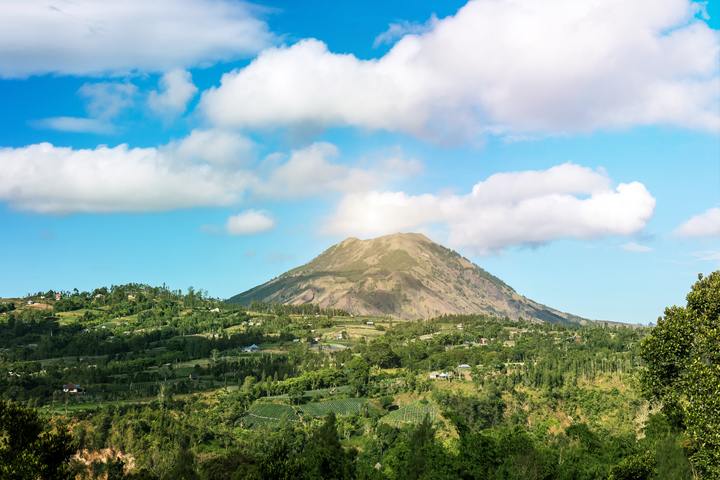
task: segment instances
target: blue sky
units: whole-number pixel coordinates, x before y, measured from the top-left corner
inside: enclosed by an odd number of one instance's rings
[[[345,236],[370,237],[396,231],[421,231],[464,254],[532,299],[585,317],[647,323],[655,319],[666,305],[680,303],[697,274],[720,266],[720,9],[717,1],[702,4],[679,0],[607,2],[604,7],[574,0],[502,2],[320,2],[269,1],[250,5],[229,0],[128,1],[109,12],[96,2],[34,1],[0,5],[0,76],[0,248],[4,275],[0,275],[0,297],[47,289],[86,289],[131,281],[206,289],[212,296],[229,297],[308,260]]]

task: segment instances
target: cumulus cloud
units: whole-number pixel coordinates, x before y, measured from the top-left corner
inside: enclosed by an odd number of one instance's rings
[[[0,199],[19,209],[44,213],[159,211],[200,206],[217,206],[233,204],[239,200],[243,192],[252,181],[252,175],[246,172],[217,170],[205,163],[194,161],[180,161],[173,148],[131,148],[124,144],[114,147],[101,146],[91,149],[75,149],[42,143],[19,148],[0,148]]]
[[[691,238],[698,237],[720,237],[720,208],[711,208],[706,211],[692,217],[677,228],[675,232],[678,236]]]
[[[353,167],[335,161],[339,153],[335,146],[327,143],[313,144],[285,155],[274,155],[279,161],[264,165],[257,165],[254,145],[252,141],[236,133],[219,130],[194,130],[188,136],[158,147],[132,148],[124,144],[114,147],[100,146],[90,149],[76,149],[44,143],[17,148],[0,148],[0,199],[14,208],[42,213],[157,211],[204,206],[228,206],[237,204],[247,192],[259,198],[288,199],[325,195],[329,192],[343,192],[383,187],[389,181],[417,172],[420,167],[415,161],[393,157],[365,168]]]
[[[514,136],[529,134],[552,134],[658,124],[713,130],[720,129],[718,55],[720,48],[719,35],[697,16],[697,4],[688,0],[591,1],[587,0],[472,0],[453,16],[434,22],[428,32],[404,36],[381,59],[361,60],[353,55],[332,53],[320,40],[307,39],[288,47],[266,49],[246,67],[223,75],[220,86],[205,92],[200,105],[206,116],[218,126],[271,127],[279,125],[342,125],[407,132],[429,139],[450,140],[474,138],[485,133]]]
[[[255,210],[247,210],[236,215],[230,216],[226,223],[226,232],[232,235],[246,235],[260,233],[273,229],[275,225],[274,219],[265,213]]]
[[[629,242],[622,245],[621,248],[626,251],[636,253],[648,253],[654,250],[653,248],[636,242]]]
[[[257,8],[243,2],[230,0],[125,0],[121,2],[100,2],[88,0],[57,0],[50,2],[43,0],[4,0],[2,7],[3,13],[0,17],[0,77],[13,78],[50,73],[75,75],[120,74],[135,71],[161,72],[251,56],[275,41],[265,22],[257,17]]]
[[[333,162],[339,155],[339,149],[334,145],[323,142],[318,142],[292,152],[284,163],[278,163],[279,158],[272,158],[275,164],[270,173],[255,187],[257,195],[276,198],[299,198],[323,195],[330,192],[349,192],[366,191],[395,179],[416,174],[422,167],[417,161],[395,156],[384,160],[377,165],[364,168],[353,167]]]
[[[76,93],[85,100],[88,117],[79,117],[63,116],[46,118],[32,122],[33,126],[61,131],[79,133],[110,134],[115,133],[117,129],[113,121],[122,111],[132,106],[137,92],[137,86],[127,82],[99,82],[83,84]]]
[[[437,195],[433,194],[409,195],[403,192],[382,192],[374,191],[350,194],[344,197],[325,226],[326,233],[365,237],[437,226],[448,231],[448,242],[454,246],[467,248],[481,254],[497,251],[512,245],[537,245],[561,238],[585,239],[616,235],[630,235],[642,230],[653,214],[655,200],[641,182],[621,183],[613,188],[610,180],[605,173],[572,164],[563,164],[543,171],[530,171],[495,174],[476,184],[470,193],[463,195]]]
[[[181,140],[170,144],[171,148],[179,158],[187,160],[200,160],[207,163],[220,166],[234,166],[247,164],[253,160],[255,147],[253,142],[246,137],[233,132],[213,129],[196,129]]]
[[[160,90],[150,92],[148,99],[148,106],[155,112],[161,115],[178,115],[183,113],[186,109],[188,102],[194,97],[198,90],[196,86],[193,84],[190,72],[180,69],[176,69],[165,73],[160,80]]]

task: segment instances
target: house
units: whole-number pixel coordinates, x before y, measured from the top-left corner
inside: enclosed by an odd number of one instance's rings
[[[446,372],[432,372],[428,375],[430,379],[440,379],[445,380],[449,379],[452,375],[450,373]]]
[[[75,394],[79,394],[84,392],[84,391],[79,384],[64,384],[63,387],[63,391],[64,393]]]
[[[57,301],[61,300],[62,296],[62,294],[58,292],[56,293],[55,294],[55,300]],[[96,297],[97,299],[97,296]]]
[[[212,309],[209,311],[212,313],[219,313],[220,311],[219,307],[216,307]]]
[[[368,321],[367,320],[366,325],[371,326],[375,325],[374,324],[374,322],[372,321]]]
[[[456,368],[461,369],[469,369],[471,368],[470,365],[466,364],[461,364]]]
[[[255,344],[253,344],[249,346],[243,348],[242,351],[246,353],[253,353],[259,351],[259,347]]]

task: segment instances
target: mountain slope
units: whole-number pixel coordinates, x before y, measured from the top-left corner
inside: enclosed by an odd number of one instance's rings
[[[293,269],[266,283],[230,298],[227,302],[245,304],[255,301],[289,304],[313,303],[326,308],[337,308],[359,315],[386,315],[407,319],[429,318],[444,314],[483,313],[515,319],[521,318],[553,322],[581,322],[585,319],[555,310],[521,296],[506,284],[455,252],[433,242],[422,234],[408,233],[390,235],[368,240],[348,239],[331,247],[307,264]]]

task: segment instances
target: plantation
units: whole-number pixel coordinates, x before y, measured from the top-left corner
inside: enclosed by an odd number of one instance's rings
[[[346,399],[333,399],[320,402],[314,402],[303,405],[299,408],[304,414],[313,417],[323,417],[332,413],[336,415],[347,415],[360,414],[363,407],[367,405],[367,399],[359,398],[348,398]]]
[[[381,422],[398,428],[409,425],[417,425],[423,422],[426,417],[433,423],[438,417],[438,410],[435,406],[428,402],[417,401],[393,411],[382,417]]]

